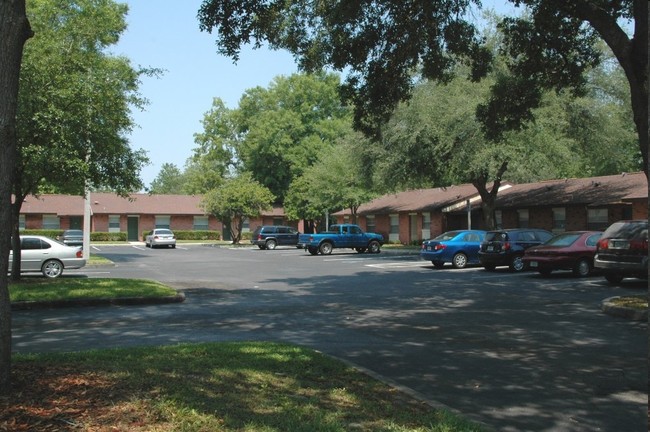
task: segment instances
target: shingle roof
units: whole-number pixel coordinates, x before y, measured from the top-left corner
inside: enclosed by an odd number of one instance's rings
[[[614,204],[632,200],[648,199],[648,189],[647,180],[643,172],[625,173],[616,175],[586,178],[576,178],[544,181],[533,183],[515,185],[507,190],[500,192],[497,198],[497,208],[520,207],[538,207],[542,206],[579,204],[593,206]]]
[[[358,210],[358,214],[385,214],[403,211],[423,212],[438,210],[455,203],[479,195],[475,187],[470,184],[458,185],[428,189],[420,189],[385,195],[365,204],[361,205]]]
[[[110,193],[90,193],[91,210],[93,214],[130,214],[177,215],[206,215],[199,203],[203,200],[201,195],[165,195],[133,194],[126,198]],[[84,211],[84,200],[82,196],[63,195],[51,194],[53,195],[29,196],[24,202],[21,209],[21,214],[56,214],[60,216],[82,216]],[[266,216],[284,216],[283,207],[275,207],[268,212],[262,212]]]

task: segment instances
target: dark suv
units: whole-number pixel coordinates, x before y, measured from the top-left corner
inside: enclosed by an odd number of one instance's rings
[[[648,278],[648,220],[629,220],[617,222],[608,227],[599,240],[594,261],[594,266],[602,271],[606,279],[611,283],[620,283],[624,277]]]
[[[496,266],[509,266],[511,270],[519,272],[525,269],[525,265],[522,259],[525,250],[530,247],[539,245],[554,237],[552,233],[546,230],[531,228],[522,228],[518,229],[506,229],[491,231],[487,232],[484,240],[481,244],[479,251],[479,259],[480,263],[486,270],[490,271],[494,270]]]
[[[290,245],[297,246],[299,233],[295,228],[287,226],[278,226],[264,225],[256,228],[252,235],[251,242],[256,245],[261,249],[274,249],[280,245]]]

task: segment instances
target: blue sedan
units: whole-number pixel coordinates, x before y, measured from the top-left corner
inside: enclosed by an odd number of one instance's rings
[[[442,268],[446,262],[451,262],[454,268],[463,268],[471,264],[479,264],[478,254],[481,243],[484,239],[486,232],[481,230],[460,230],[446,232],[433,239],[424,241],[422,244],[420,255],[423,259],[431,261],[436,268]]]

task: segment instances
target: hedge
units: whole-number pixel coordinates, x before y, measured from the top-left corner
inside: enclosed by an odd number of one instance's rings
[[[127,242],[127,232],[90,232],[90,241],[106,241]],[[21,234],[30,235],[38,235],[45,236],[51,238],[56,239],[62,236],[64,230],[58,229],[59,230],[47,229],[32,229],[21,231]]]
[[[202,230],[173,230],[177,240],[221,240],[221,233],[217,231]],[[151,230],[147,230],[142,232],[142,238],[144,238],[151,233]]]

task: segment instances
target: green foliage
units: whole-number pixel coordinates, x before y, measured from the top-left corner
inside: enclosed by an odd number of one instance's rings
[[[129,113],[132,108],[140,109],[147,103],[137,92],[140,75],[156,73],[151,70],[134,70],[126,58],[106,55],[106,49],[117,42],[125,27],[126,5],[109,0],[87,0],[71,1],[33,0],[28,3],[28,15],[35,35],[25,47],[21,76],[17,125],[19,153],[15,191],[17,196],[40,192],[42,186],[65,193],[82,193],[86,182],[97,187],[108,188],[119,193],[127,193],[141,188],[140,169],[148,160],[143,150],[132,151],[125,136],[135,127]]]
[[[267,42],[272,48],[284,48],[294,54],[303,70],[312,71],[326,67],[348,72],[341,94],[354,105],[354,125],[369,135],[379,138],[379,131],[399,103],[409,99],[417,81],[415,74],[432,81],[449,82],[461,63],[470,67],[463,72],[474,81],[487,77],[494,65],[494,52],[479,35],[474,25],[472,3],[480,5],[479,1],[422,1],[316,2],[301,0],[204,0],[199,11],[200,29],[215,34],[220,53],[237,59],[242,46],[252,43],[257,47]],[[519,17],[505,17],[499,26],[503,34],[502,52],[507,68],[492,77],[491,96],[479,104],[478,112],[484,133],[493,141],[500,141],[506,132],[519,130],[534,118],[535,109],[545,102],[545,91],[569,89],[575,97],[585,95],[586,73],[601,60],[596,44],[599,37],[607,44],[626,73],[640,152],[646,172],[648,164],[648,29],[647,2],[634,0],[607,2],[600,0],[510,0],[514,5],[526,7],[526,14]],[[634,37],[629,37],[628,27],[633,27]]]
[[[423,3],[417,0],[365,2],[316,2],[301,0],[284,1],[236,0],[205,0],[199,11],[200,29],[215,33],[220,53],[237,59],[241,46],[252,42],[259,45],[266,41],[273,48],[284,48],[295,54],[302,68],[308,71],[318,71],[325,67],[341,70],[349,67],[349,75],[343,87],[343,95],[355,105],[355,123],[361,129],[370,133],[375,132],[377,126],[387,120],[394,106],[409,95],[412,85],[412,72],[419,66],[426,77],[445,81],[459,57],[471,58],[473,79],[483,76],[489,67],[490,53],[482,47],[473,25],[462,17],[469,7],[470,1],[455,2],[439,1]]]
[[[333,74],[317,73],[319,74],[295,74],[289,77],[276,77],[268,89],[256,88],[247,91],[241,99],[235,117],[241,140],[237,146],[238,158],[241,162],[241,169],[251,173],[256,180],[270,189],[280,203],[282,202],[291,182],[303,173],[305,169],[313,164],[322,152],[332,147],[336,139],[346,133],[351,120],[349,110],[341,104],[338,93],[339,77]]]
[[[269,190],[253,179],[250,174],[246,173],[237,177],[225,180],[221,187],[207,192],[202,199],[201,205],[205,211],[225,223],[229,223],[234,243],[240,242],[244,218],[258,217],[262,211],[270,209],[275,198]]]
[[[184,175],[176,165],[172,163],[164,163],[161,167],[160,171],[154,180],[152,181],[148,190],[150,194],[183,194],[184,190]]]
[[[104,242],[108,241],[125,242],[127,241],[127,232],[90,232],[90,241],[100,241]],[[64,230],[60,229],[28,229],[20,231],[20,235],[40,235],[55,239],[62,237]]]
[[[219,231],[203,230],[173,230],[176,239],[181,241],[188,240],[221,240],[221,234]],[[142,232],[142,238],[144,238],[151,233],[151,230],[146,230]]]

